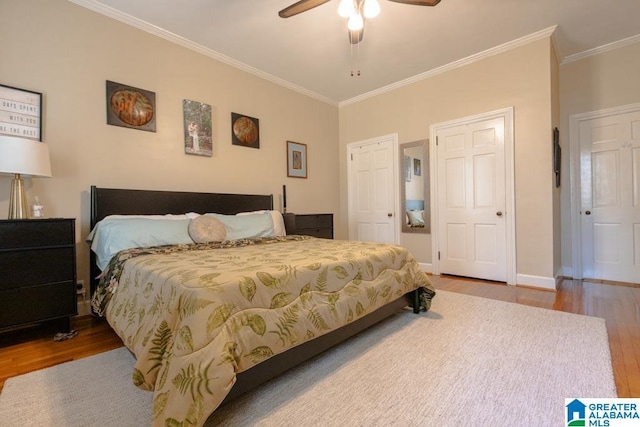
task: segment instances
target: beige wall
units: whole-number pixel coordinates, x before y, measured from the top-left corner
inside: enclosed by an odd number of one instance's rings
[[[86,280],[88,251],[83,241],[89,230],[88,186],[257,193],[273,193],[279,209],[282,183],[287,185],[289,211],[302,213],[335,212],[337,238],[347,237],[346,144],[398,132],[400,143],[429,138],[429,125],[514,105],[515,116],[517,269],[519,274],[552,277],[558,267],[558,248],[565,273],[571,274],[571,245],[568,116],[640,101],[640,43],[557,67],[550,41],[542,40],[342,108],[319,102],[63,0],[7,0],[0,3],[0,16],[4,17],[0,30],[0,83],[44,93],[44,139],[51,149],[53,178],[27,180],[29,198],[39,195],[48,215],[78,218],[77,236],[80,278]],[[105,80],[112,80],[156,92],[158,125],[156,134],[105,125]],[[181,101],[186,98],[213,105],[215,146],[212,158],[184,155]],[[260,118],[261,150],[231,146],[230,115],[232,111]],[[286,178],[285,140],[308,143],[309,180]],[[562,190],[555,190],[551,170],[550,129],[558,124],[563,154]],[[431,236],[403,234],[402,241],[423,263],[431,263]],[[0,176],[0,214],[8,210],[9,177]],[[339,178],[327,165],[340,163]],[[562,215],[560,240],[557,216]]]
[[[0,4],[0,83],[41,92],[44,96],[44,141],[50,145],[53,178],[27,179],[27,195],[30,200],[38,194],[48,217],[77,217],[78,265],[79,279],[88,280],[88,251],[84,240],[89,231],[89,189],[92,184],[104,187],[219,192],[274,194],[276,208],[280,209],[282,185],[287,184],[288,211],[302,213],[339,212],[338,177],[329,165],[336,163],[338,152],[338,108],[312,99],[63,0],[3,0]],[[157,133],[105,125],[105,80],[119,82],[155,92],[157,101]],[[213,158],[183,154],[182,99],[193,99],[213,106],[214,141]],[[260,119],[260,150],[231,145],[231,111]],[[308,143],[308,179],[286,178],[286,140]],[[0,215],[8,211],[10,178],[3,175],[0,179]]]
[[[589,112],[636,103],[640,102],[640,42],[631,45],[592,56],[578,61],[565,64],[560,67],[561,130],[560,139],[563,150],[563,156],[562,199],[561,203],[562,219],[562,264],[566,275],[573,276],[572,263],[571,230],[571,197],[569,173],[569,119],[571,115]]]
[[[552,129],[551,96],[551,39],[543,39],[518,48],[374,97],[340,108],[340,199],[343,213],[338,226],[347,230],[347,202],[346,147],[349,143],[398,132],[400,143],[429,138],[429,125],[437,123],[513,106],[515,113],[515,160],[517,273],[548,278],[553,276],[553,226],[551,133]],[[430,236],[402,236],[402,243],[408,245],[420,262],[431,263]]]

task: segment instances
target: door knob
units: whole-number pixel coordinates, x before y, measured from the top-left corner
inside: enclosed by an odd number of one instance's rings
[[[499,211],[495,214],[499,217],[500,217],[504,214],[500,211]]]
[[[588,210],[586,211],[585,212],[586,215],[590,215],[592,213]]]
[[[387,217],[391,217],[394,215],[391,213],[386,214],[389,216]]]

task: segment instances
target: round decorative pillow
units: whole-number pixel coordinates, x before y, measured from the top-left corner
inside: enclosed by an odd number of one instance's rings
[[[219,220],[212,216],[202,215],[191,220],[189,224],[188,231],[191,238],[197,243],[203,243],[215,241],[221,241],[225,240],[227,230],[224,224]]]

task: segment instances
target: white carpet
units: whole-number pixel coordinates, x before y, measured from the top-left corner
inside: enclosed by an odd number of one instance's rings
[[[562,425],[564,421],[564,399],[570,397],[615,397],[616,393],[604,320],[439,291],[430,312],[416,315],[410,312],[400,313],[258,389],[217,410],[206,425],[243,426],[335,426],[390,426],[531,425]],[[143,426],[151,424],[151,394],[131,385],[132,356],[123,348],[88,358],[9,379],[0,395],[0,426]]]

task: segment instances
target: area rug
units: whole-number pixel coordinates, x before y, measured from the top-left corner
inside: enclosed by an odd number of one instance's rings
[[[447,292],[439,290],[429,313],[401,312],[255,390],[218,409],[207,421],[207,426],[361,426],[560,425],[564,424],[564,398],[617,397],[604,319],[565,313]],[[126,349],[121,348],[98,355],[8,379],[0,395],[0,426],[145,426],[151,424],[151,394],[132,386],[131,375],[134,358]]]

